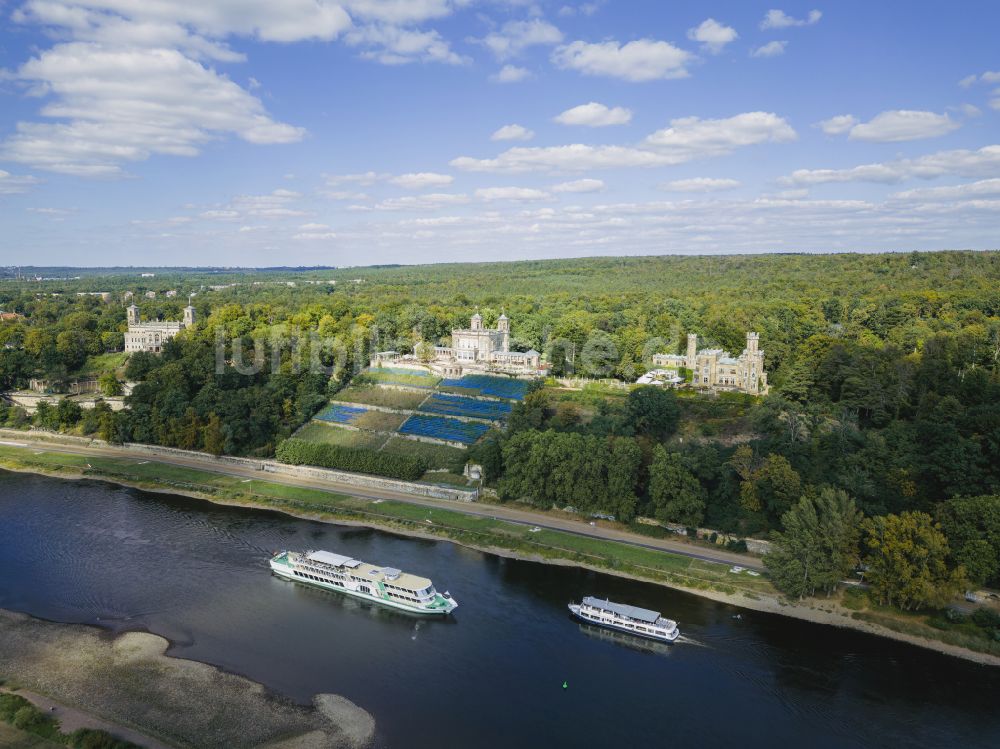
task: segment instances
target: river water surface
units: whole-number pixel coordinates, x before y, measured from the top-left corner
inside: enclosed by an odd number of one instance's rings
[[[1000,671],[876,637],[735,608],[660,587],[581,570],[504,559],[450,544],[295,519],[277,513],[216,506],[202,500],[148,493],[95,482],[77,482],[0,471],[0,606],[56,621],[94,624],[114,630],[146,629],[171,640],[170,655],[203,661],[247,676],[292,699],[307,704],[316,692],[343,694],[374,715],[381,747],[575,747],[672,746],[897,747],[1000,746]],[[461,605],[449,620],[420,619],[272,577],[266,564],[271,550],[324,549],[431,577],[439,590],[449,590]],[[658,610],[678,620],[684,638],[673,646],[636,640],[577,623],[568,616],[567,602],[591,594]]]

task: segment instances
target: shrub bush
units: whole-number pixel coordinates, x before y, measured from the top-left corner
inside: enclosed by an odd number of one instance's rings
[[[12,721],[16,712],[23,707],[30,705],[29,701],[17,694],[4,693],[0,695],[0,719],[8,723]]]
[[[311,442],[291,437],[283,442],[277,447],[276,456],[280,462],[293,465],[308,465],[341,470],[364,473],[411,481],[420,479],[428,467],[426,460],[416,456],[396,455],[365,448],[354,448],[337,445]]]
[[[58,726],[57,722],[35,706],[26,701],[24,705],[16,710],[11,721],[14,727],[45,738],[54,738],[59,736]]]
[[[68,735],[66,739],[67,745],[73,749],[139,749],[138,745],[117,738],[103,731],[85,728],[81,728]]]
[[[972,620],[976,625],[985,629],[989,629],[1000,628],[1000,614],[985,608],[978,608],[972,615]]]

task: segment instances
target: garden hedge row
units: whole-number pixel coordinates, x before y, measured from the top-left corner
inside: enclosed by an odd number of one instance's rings
[[[376,475],[403,480],[419,480],[428,468],[427,462],[422,457],[389,454],[366,448],[358,448],[312,442],[296,438],[291,438],[281,442],[276,451],[276,457],[280,462],[293,465],[307,465]]]

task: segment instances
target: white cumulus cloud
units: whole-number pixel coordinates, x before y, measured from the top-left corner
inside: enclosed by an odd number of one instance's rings
[[[672,120],[669,127],[651,134],[638,146],[572,144],[552,147],[514,147],[489,160],[462,156],[451,161],[453,167],[468,171],[496,172],[569,171],[666,166],[703,158],[725,155],[741,147],[768,142],[786,142],[794,140],[798,135],[784,119],[772,113],[750,112],[723,119],[683,118]]]
[[[510,124],[501,127],[491,135],[491,140],[496,141],[526,141],[532,139],[535,134],[533,131],[518,124]]]
[[[563,38],[562,32],[555,26],[539,18],[524,21],[511,21],[504,24],[499,31],[490,33],[480,41],[499,59],[504,60],[519,54],[525,49],[532,46],[559,44]]]
[[[551,195],[545,191],[533,188],[517,187],[494,187],[490,188],[483,188],[475,190],[475,196],[480,200],[489,202],[494,201],[532,201],[547,200],[551,199]]]
[[[506,64],[496,73],[489,78],[494,82],[499,83],[516,83],[528,78],[532,75],[529,70],[525,68],[510,64]]]
[[[816,124],[824,133],[830,135],[840,135],[849,132],[859,122],[857,118],[850,114],[836,116],[822,121]]]
[[[780,183],[798,186],[807,186],[827,183],[870,182],[892,184],[912,178],[929,179],[942,176],[955,176],[967,178],[1000,177],[1000,145],[991,145],[975,150],[962,149],[938,152],[916,158],[866,164],[844,169],[802,169],[780,179]]]
[[[767,58],[779,56],[784,54],[788,42],[783,40],[776,40],[755,48],[750,53],[752,57],[759,58]]]
[[[876,142],[898,142],[942,136],[960,127],[960,123],[953,120],[947,115],[926,111],[902,110],[893,110],[880,113],[869,122],[857,124],[850,128],[849,139]]]
[[[728,44],[736,40],[739,36],[735,29],[720,23],[712,18],[708,18],[698,26],[689,30],[687,34],[689,39],[702,43],[707,51],[713,54],[718,54]]]
[[[691,178],[671,181],[660,185],[660,189],[671,192],[707,193],[734,189],[742,185],[738,180],[726,178]]]
[[[598,192],[604,189],[605,184],[601,179],[586,178],[564,182],[554,185],[550,188],[553,193],[570,193],[574,194]]]
[[[632,113],[629,109],[622,107],[610,108],[603,104],[595,102],[585,104],[574,107],[563,112],[554,118],[555,122],[565,125],[578,125],[592,127],[601,127],[626,124],[631,121]]]
[[[766,142],[789,142],[797,139],[797,134],[785,119],[773,113],[757,111],[744,113],[723,119],[701,119],[696,116],[672,120],[669,127],[658,131],[647,137],[646,144],[660,151],[675,153],[687,160],[693,158],[726,154],[740,147]]]
[[[797,19],[778,9],[771,9],[766,13],[764,18],[759,25],[762,30],[806,26],[815,24],[822,18],[822,12],[818,10],[811,10],[806,18],[802,19]]]
[[[0,157],[51,171],[87,176],[114,176],[121,173],[121,163],[143,160],[154,154],[194,156],[204,142],[221,133],[232,133],[254,144],[287,143],[302,139],[304,130],[271,119],[258,99],[227,78],[173,49],[109,48],[88,41],[59,44],[22,65],[14,74],[15,79],[53,93],[55,98],[42,108],[41,115],[59,122],[19,122],[15,133],[0,144]]]
[[[681,49],[668,42],[649,39],[641,39],[624,44],[614,41],[595,43],[576,41],[556,48],[552,54],[552,62],[560,68],[575,70],[587,75],[611,77],[636,82],[687,77],[686,65],[694,58],[691,53]]]
[[[945,201],[962,200],[1000,196],[1000,178],[994,178],[958,185],[929,188],[920,188],[894,193],[890,197],[902,200],[927,201]]]
[[[977,82],[991,84],[1000,83],[1000,71],[987,71],[981,74],[972,74],[960,80],[958,85],[964,88],[968,88],[977,83]]]
[[[453,183],[454,178],[450,175],[428,172],[421,172],[419,173],[410,173],[404,174],[390,178],[389,182],[405,189],[417,190],[443,186]]]
[[[452,51],[448,42],[435,29],[426,31],[381,24],[372,24],[352,29],[344,38],[349,45],[369,47],[361,52],[362,58],[376,61],[388,65],[397,65],[418,62],[429,62],[459,65],[466,63],[468,59]]]
[[[25,192],[40,181],[35,177],[27,175],[14,175],[4,170],[0,170],[0,195],[16,194]]]

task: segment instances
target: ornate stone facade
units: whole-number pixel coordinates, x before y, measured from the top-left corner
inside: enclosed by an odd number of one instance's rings
[[[656,354],[651,358],[654,366],[675,370],[684,367],[692,372],[692,386],[696,388],[742,392],[755,395],[766,395],[769,389],[764,363],[764,352],[759,349],[759,333],[749,331],[746,336],[746,347],[739,357],[732,357],[730,353],[722,349],[697,349],[697,335],[692,333],[687,336],[687,355]]]
[[[459,377],[466,372],[501,372],[511,374],[537,374],[541,371],[540,353],[533,349],[526,352],[510,351],[510,320],[504,313],[499,317],[496,329],[485,328],[480,314],[476,312],[471,319],[469,328],[452,330],[452,345],[448,347],[435,347],[435,355],[432,366],[448,377]]]
[[[195,311],[189,300],[189,305],[184,308],[182,321],[166,321],[142,322],[138,306],[133,303],[127,309],[128,330],[125,335],[125,351],[129,353],[143,351],[154,353],[161,353],[163,345],[183,329],[193,326],[195,321]]]

